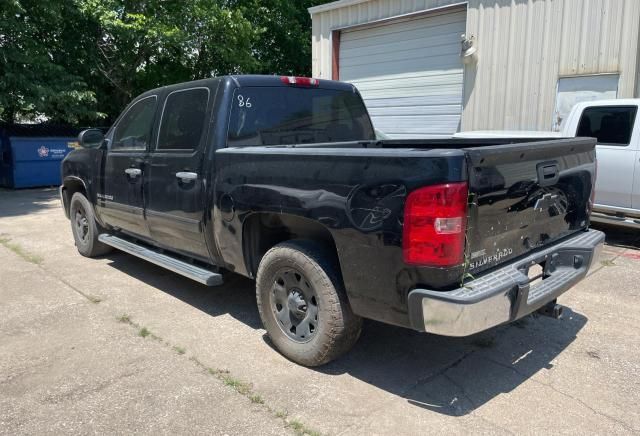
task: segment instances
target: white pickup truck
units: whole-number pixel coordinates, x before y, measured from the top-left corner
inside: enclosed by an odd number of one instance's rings
[[[597,159],[598,169],[596,187],[595,206],[591,217],[592,221],[601,222],[640,229],[640,122],[636,122],[640,99],[592,100],[576,104],[563,122],[560,132],[522,131],[472,131],[457,133],[455,137],[471,138],[492,137],[571,137],[576,136],[597,138]]]

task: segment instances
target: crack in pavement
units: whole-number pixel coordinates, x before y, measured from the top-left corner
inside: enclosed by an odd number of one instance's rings
[[[465,398],[472,406],[472,410],[470,411],[469,415],[473,416],[492,426],[500,429],[511,435],[515,435],[515,433],[507,428],[506,428],[475,412],[479,406],[475,404],[475,403],[471,397],[466,391],[462,385],[458,383],[452,378],[445,373],[441,375],[453,385],[458,388],[460,392]]]
[[[636,433],[640,431],[640,429],[636,429],[625,422],[604,412],[597,410],[579,398],[573,396],[559,389],[552,385],[535,379],[531,376],[528,376],[520,371],[516,368],[495,360],[486,356],[479,356],[482,358],[501,367],[508,369],[520,376],[542,386],[549,388],[555,392],[582,405],[596,415],[607,419],[620,425],[631,433]]]
[[[465,359],[474,353],[477,349],[472,349],[456,359],[452,362],[444,365],[437,371],[426,376],[418,378],[414,383],[402,391],[398,396],[409,401],[411,400],[407,397],[410,392],[419,386],[427,383],[441,376],[449,370],[457,366]],[[370,412],[362,417],[339,433],[338,436],[343,435],[354,429],[360,429],[362,425],[362,422],[374,415],[379,411],[383,409],[387,404],[391,403],[394,399],[387,399],[380,402],[377,407],[372,408]]]
[[[241,392],[237,389],[233,389],[240,395],[247,398],[256,406],[260,407],[266,412],[281,420],[283,424],[283,431],[287,430],[298,435],[315,435],[319,433],[314,430],[309,428],[298,420],[287,418],[287,412],[283,414],[273,407],[264,403],[264,401],[257,402],[249,395]],[[90,302],[95,305],[103,300],[85,293],[56,273],[39,264],[34,264],[23,258],[15,253],[11,253],[24,261],[32,264],[46,273],[53,279],[58,281],[65,286],[62,286],[80,295]],[[169,349],[173,349],[170,343],[152,334],[153,338],[158,340],[162,343]],[[236,383],[235,379],[229,378],[229,382],[220,377],[216,378],[229,387],[231,382]],[[45,402],[56,403],[56,396],[51,395],[45,399]],[[95,391],[101,390],[112,383],[108,380],[103,387],[100,383]],[[213,375],[212,369],[202,364],[199,365]],[[74,395],[76,391],[69,394]],[[262,398],[258,396],[254,398]]]
[[[466,359],[478,350],[474,348],[465,353],[461,356],[449,364],[445,365],[437,371],[424,377],[418,378],[414,384],[408,387],[408,388],[401,392],[400,397],[406,398],[407,394],[419,386],[423,385],[432,381],[443,375],[448,371],[456,367]]]

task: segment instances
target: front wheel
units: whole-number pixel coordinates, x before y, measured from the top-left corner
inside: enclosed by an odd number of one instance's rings
[[[281,353],[291,360],[306,366],[319,366],[333,360],[352,348],[359,336],[361,329],[361,319],[352,312],[345,294],[337,265],[333,262],[334,257],[327,253],[319,246],[311,242],[295,240],[279,244],[267,252],[260,262],[256,283],[257,302],[262,322],[271,340]]]
[[[80,254],[86,257],[93,257],[105,254],[111,250],[111,247],[98,241],[99,232],[99,228],[94,216],[93,209],[87,198],[82,193],[75,193],[72,197],[70,205],[70,216],[72,231],[77,249]]]

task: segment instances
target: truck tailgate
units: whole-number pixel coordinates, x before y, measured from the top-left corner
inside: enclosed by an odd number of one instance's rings
[[[509,260],[552,243],[588,226],[592,191],[595,182],[596,168],[595,139],[590,138],[573,138],[535,142],[464,148],[468,164],[470,200],[467,235],[466,271],[472,275],[494,267]]]

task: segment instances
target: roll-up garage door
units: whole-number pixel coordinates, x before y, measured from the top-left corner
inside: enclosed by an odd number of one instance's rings
[[[435,135],[450,135],[458,130],[462,111],[463,89],[463,68],[460,56],[460,36],[465,33],[466,11],[456,10],[360,28],[342,30],[340,37],[339,66],[340,80],[353,83],[358,87],[366,103],[375,126],[379,130],[393,138],[411,138]]]

